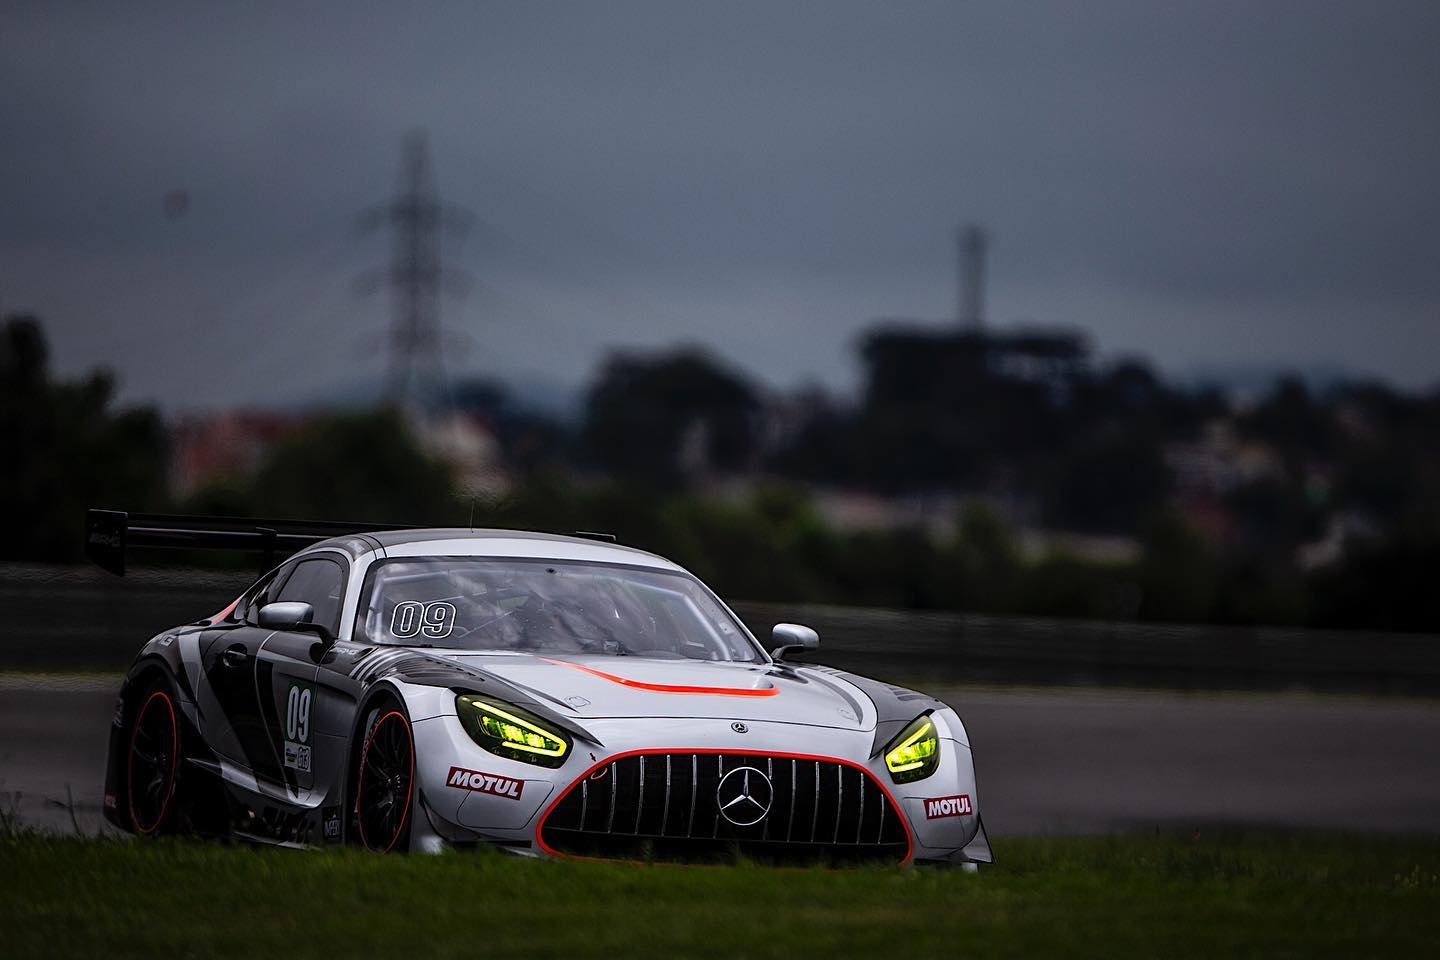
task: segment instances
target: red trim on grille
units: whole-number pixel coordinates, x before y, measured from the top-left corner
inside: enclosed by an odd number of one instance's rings
[[[619,753],[598,761],[573,780],[545,809],[538,821],[535,835],[538,846],[552,856],[570,859],[605,859],[601,858],[575,856],[557,851],[543,840],[543,829],[548,818],[562,801],[592,773],[617,761],[633,756],[674,754],[731,755],[817,761],[839,764],[857,769],[879,788],[893,808],[905,834],[907,846],[906,853],[899,865],[908,864],[913,854],[913,837],[903,810],[883,782],[864,766],[853,761],[830,756],[757,750],[706,748],[702,749],[677,748],[641,749]]]
[[[769,697],[777,695],[780,691],[778,687],[758,688],[741,688],[662,684],[639,681],[610,674],[593,668],[570,662],[541,657],[544,661],[582,671],[618,684],[654,692],[724,696],[757,697]]]

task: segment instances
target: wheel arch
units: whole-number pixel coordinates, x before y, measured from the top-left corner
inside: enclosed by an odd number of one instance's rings
[[[402,690],[387,678],[374,683],[359,700],[353,718],[346,751],[345,775],[342,785],[342,821],[345,825],[345,841],[352,842],[357,840],[354,822],[356,803],[355,789],[370,715],[377,705],[388,700],[398,704],[405,714],[408,722],[409,715],[408,704]]]
[[[408,719],[408,703],[399,687],[388,680],[379,681],[366,691],[360,699],[355,711],[348,740],[348,752],[347,775],[353,775],[363,746],[363,740],[366,730],[368,716],[378,703],[386,699],[394,700],[404,708]]]

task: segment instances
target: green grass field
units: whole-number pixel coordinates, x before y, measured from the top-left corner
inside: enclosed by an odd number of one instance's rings
[[[994,956],[1203,957],[1433,956],[1440,947],[1440,839],[1299,833],[1223,832],[1203,835],[997,841],[998,866],[971,876],[956,871],[768,869],[750,866],[685,867],[527,861],[495,854],[383,857],[352,851],[303,852],[184,842],[145,843],[14,834],[0,839],[0,956],[8,958],[150,956],[324,958],[358,957],[627,956]]]

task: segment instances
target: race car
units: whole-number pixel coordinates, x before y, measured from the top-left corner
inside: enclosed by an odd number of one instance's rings
[[[697,578],[669,560],[592,534],[569,536],[505,530],[383,528],[373,525],[175,517],[89,511],[86,552],[100,565],[123,575],[127,551],[142,546],[290,553],[223,610],[198,622],[162,630],[145,643],[123,681],[112,717],[104,795],[104,816],[123,830],[146,836],[178,831],[296,847],[351,843],[379,852],[487,846],[526,856],[698,862],[743,858],[765,862],[977,864],[993,859],[981,820],[968,734],[955,710],[923,694],[796,659],[819,647],[816,631],[796,624],[775,624],[768,653],[735,614]]]

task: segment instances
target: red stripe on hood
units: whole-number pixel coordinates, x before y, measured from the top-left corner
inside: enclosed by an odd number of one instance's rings
[[[777,687],[761,688],[741,688],[662,684],[639,681],[618,676],[575,663],[541,657],[547,662],[582,671],[618,684],[654,692],[723,696],[758,697],[768,697],[777,695],[780,691]]]

